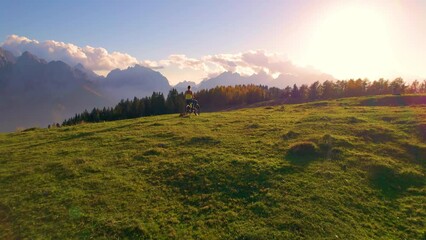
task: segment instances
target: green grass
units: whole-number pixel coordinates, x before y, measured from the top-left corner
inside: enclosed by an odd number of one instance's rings
[[[36,129],[8,134],[0,134],[0,239],[240,239],[426,239],[426,188],[425,184],[426,140],[426,106],[360,106],[361,101],[369,98],[352,98],[295,105],[250,108],[227,112],[205,113],[198,117],[182,118],[175,114],[104,123],[90,124],[52,129]]]

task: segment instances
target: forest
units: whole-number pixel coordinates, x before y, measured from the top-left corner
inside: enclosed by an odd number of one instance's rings
[[[348,97],[366,96],[392,94],[407,94],[426,93],[426,80],[420,81],[416,80],[409,84],[405,82],[402,78],[397,78],[391,81],[383,79],[372,81],[365,79],[356,79],[332,81],[326,81],[321,83],[317,81],[309,85],[304,84],[300,86],[295,85],[287,87],[283,89],[259,85],[218,86],[211,89],[198,91],[194,95],[201,107],[201,111],[219,111],[234,107],[245,106],[265,101],[278,100],[283,103],[300,103],[319,100],[327,100]],[[176,89],[171,89],[166,97],[162,92],[153,92],[151,96],[122,100],[114,107],[110,107],[101,109],[95,108],[90,111],[86,110],[62,122],[63,126],[73,125],[88,122],[97,122],[110,121],[135,118],[146,116],[184,112],[185,102],[183,93],[179,93]]]

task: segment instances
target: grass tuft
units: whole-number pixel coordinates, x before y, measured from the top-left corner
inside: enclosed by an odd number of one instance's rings
[[[291,130],[289,131],[281,137],[285,140],[287,140],[296,139],[300,134]]]
[[[364,140],[365,141],[377,143],[381,143],[393,141],[394,139],[393,135],[387,130],[377,127],[376,128],[372,128],[359,131],[357,134],[357,136],[363,138]]]
[[[319,150],[316,144],[312,142],[298,142],[300,143],[293,144],[289,149],[287,152],[286,157],[288,159],[293,163],[297,165],[305,165],[319,157]]]
[[[192,137],[190,141],[189,140],[189,144],[200,145],[215,145],[220,143],[220,141],[210,136],[203,136],[199,137]]]

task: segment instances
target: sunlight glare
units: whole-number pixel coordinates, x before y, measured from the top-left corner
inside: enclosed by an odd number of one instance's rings
[[[333,72],[337,78],[372,76],[379,76],[384,73],[392,72],[394,66],[391,47],[389,41],[389,36],[385,16],[367,7],[353,6],[347,6],[339,9],[336,9],[326,16],[323,21],[318,23],[317,27],[309,45],[307,55],[307,61],[326,72]]]

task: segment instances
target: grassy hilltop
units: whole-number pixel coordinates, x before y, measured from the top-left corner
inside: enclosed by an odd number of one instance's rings
[[[0,239],[211,239],[426,239],[426,179],[425,174],[426,152],[426,105],[403,106],[406,98],[384,97],[343,99],[295,105],[282,105],[244,109],[226,112],[205,113],[198,117],[182,118],[176,114],[51,129],[36,129],[10,134],[0,134]],[[399,104],[385,105],[392,101]]]

